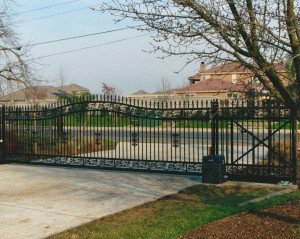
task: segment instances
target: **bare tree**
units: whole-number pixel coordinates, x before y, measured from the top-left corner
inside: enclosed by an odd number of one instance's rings
[[[32,73],[32,70],[24,59],[27,55],[27,47],[21,47],[20,43],[14,30],[13,29],[13,25],[10,18],[12,1],[10,0],[0,0],[0,58],[1,62],[0,67],[0,83],[2,87],[2,90],[7,92],[9,90],[20,87],[20,85],[27,86],[31,85],[35,80]]]
[[[37,86],[31,86],[33,87],[28,87],[24,89],[25,93],[25,97],[28,102],[32,105],[36,106],[37,107],[39,105],[40,101],[46,98],[47,94],[47,90],[44,88]]]
[[[167,101],[172,92],[171,83],[169,79],[165,77],[162,77],[161,80],[160,84],[157,88],[157,89],[163,97],[163,101]]]
[[[58,76],[58,83],[59,83],[61,87],[65,85],[67,83],[68,79],[68,75],[64,69],[62,65],[60,65]]]
[[[102,94],[107,96],[111,96],[114,97],[119,96],[121,95],[121,91],[119,89],[112,85],[106,83],[102,83]]]
[[[112,85],[110,85],[106,83],[102,83],[102,94],[105,96],[116,97],[121,95],[121,91],[119,89]],[[115,112],[109,112],[109,114],[112,118],[118,122],[119,122],[119,115]]]
[[[112,0],[102,4],[101,11],[108,11],[115,16],[116,21],[130,18],[141,24],[134,24],[133,28],[155,33],[153,46],[155,51],[162,51],[166,56],[175,55],[183,55],[187,57],[187,63],[197,60],[205,61],[212,64],[218,64],[233,61],[237,61],[252,71],[271,94],[287,104],[290,109],[300,118],[300,32],[299,24],[300,10],[300,1],[287,0],[177,0]],[[287,58],[288,54],[295,68],[295,75],[283,74],[276,66]],[[297,94],[292,94],[288,89],[286,81],[293,83]],[[162,40],[168,44],[161,44]]]

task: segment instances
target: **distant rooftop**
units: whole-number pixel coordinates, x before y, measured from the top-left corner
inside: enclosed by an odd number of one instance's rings
[[[205,74],[206,73],[234,73],[232,72],[239,73],[249,73],[251,72],[249,69],[242,65],[238,62],[230,62],[228,63],[222,64],[211,68],[203,71],[201,73]]]
[[[143,90],[140,90],[136,92],[131,95],[138,95],[149,94],[151,94]]]
[[[57,90],[66,92],[71,94],[72,92],[85,91],[89,91],[88,89],[79,85],[75,84],[69,84],[71,85],[66,85],[60,86],[56,88]]]
[[[157,91],[151,94],[170,94],[174,93],[175,90],[173,89],[169,89],[171,90],[167,90],[166,92],[161,91]]]
[[[198,82],[182,89],[181,89],[176,92],[192,92],[211,91],[243,91],[249,88],[250,87],[252,87],[252,85],[240,84],[236,84],[220,79],[214,78],[210,78],[210,79]]]
[[[238,62],[226,62],[228,63],[221,64],[205,70],[203,70],[194,75],[189,77],[188,79],[192,80],[194,79],[196,80],[201,78],[201,75],[206,75],[206,74],[210,75],[215,74],[228,74],[233,73],[248,74],[252,74],[252,71],[251,71],[246,67],[242,65]],[[283,62],[279,63],[274,65],[275,69],[279,72],[285,72],[286,70],[285,66]]]
[[[43,100],[47,99],[48,100],[57,100],[60,96],[65,95],[69,95],[73,93],[74,92],[84,92],[89,91],[88,89],[83,87],[76,84],[69,84],[71,85],[59,86],[61,87],[47,86],[34,86],[22,89],[19,90],[1,97],[0,96],[0,101],[8,101],[12,100],[17,101],[23,101],[36,99]]]

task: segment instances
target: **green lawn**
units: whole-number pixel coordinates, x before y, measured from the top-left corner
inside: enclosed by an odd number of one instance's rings
[[[176,238],[181,235],[192,229],[215,220],[235,214],[242,211],[252,210],[256,210],[282,202],[300,197],[300,191],[293,193],[272,198],[259,203],[254,204],[239,208],[238,204],[247,200],[261,196],[277,190],[273,188],[250,188],[230,187],[222,188],[213,186],[201,185],[197,185],[185,189],[176,194],[143,205],[135,208],[94,221],[90,223],[70,230],[51,237],[51,239],[65,238],[80,239],[85,238],[94,239],[99,238],[107,239],[126,238],[131,239],[136,238],[163,239]]]

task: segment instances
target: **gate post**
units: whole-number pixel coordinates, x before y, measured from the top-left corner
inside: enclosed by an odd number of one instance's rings
[[[297,164],[299,160],[298,159],[298,148],[297,150],[298,144],[298,123],[297,119],[293,114],[292,121],[292,163],[293,171],[292,169],[293,175],[292,174],[293,179],[292,179],[296,184],[300,183],[300,169],[298,169]],[[298,178],[298,182],[297,180]]]
[[[212,101],[211,107],[212,109],[212,119],[211,131],[212,145],[211,154],[214,155],[218,154],[219,141],[218,132],[218,114],[219,102],[217,101]]]
[[[273,165],[274,167],[273,159],[273,155],[272,148],[273,150],[272,140],[272,136],[271,138],[272,132],[272,128],[271,119],[272,121],[271,115],[272,111],[271,110],[272,104],[270,99],[266,102],[268,102],[267,106],[267,110],[268,126],[268,148],[269,146],[268,153],[268,176],[273,175]]]
[[[6,135],[5,130],[5,106],[2,106],[1,117],[2,123],[1,121],[2,126],[2,130],[1,128],[2,134],[1,136],[2,140],[2,150],[1,148],[2,152],[2,156],[0,162],[1,163],[5,163],[7,158],[7,154],[5,144],[6,144],[5,135]]]

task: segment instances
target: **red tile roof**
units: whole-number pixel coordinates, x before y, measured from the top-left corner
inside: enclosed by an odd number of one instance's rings
[[[243,91],[247,89],[252,88],[255,86],[253,85],[239,84],[235,84],[230,82],[219,79],[214,78],[210,78],[210,79],[203,81],[198,82],[187,87],[179,90],[177,91],[178,93],[183,92],[197,92],[216,91]]]
[[[250,74],[252,73],[249,69],[242,65],[238,62],[227,62],[229,63],[222,64],[203,71],[196,74],[188,78],[188,79],[192,80],[193,79],[199,80],[201,79],[201,75],[210,74],[220,74],[237,73],[241,73]],[[283,62],[276,64],[275,67],[278,72],[284,72],[287,70],[286,69]]]
[[[200,80],[201,79],[201,75],[210,74],[230,73],[236,72],[237,73],[251,73],[251,71],[244,66],[243,66],[238,62],[231,62],[223,64],[211,68],[200,72],[188,78],[191,79],[196,79]]]
[[[245,73],[250,73],[251,71],[249,69],[237,62],[230,62],[228,63],[222,64],[211,68],[203,71],[204,72],[200,72],[204,74],[207,73],[230,73],[234,72]]]

